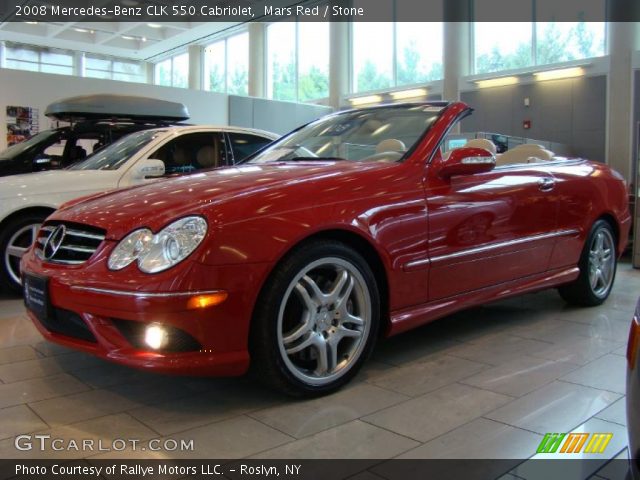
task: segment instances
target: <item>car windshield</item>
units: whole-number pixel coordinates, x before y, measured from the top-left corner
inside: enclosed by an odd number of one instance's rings
[[[53,137],[57,137],[59,133],[57,130],[46,130],[35,135],[26,140],[9,147],[0,153],[0,161],[13,159],[33,146],[46,142],[49,139]]]
[[[402,159],[438,117],[444,107],[433,105],[392,105],[352,111],[326,117],[310,124],[291,134],[249,159],[248,163],[262,163],[282,161],[344,160],[363,162],[371,161],[394,162]]]
[[[103,149],[92,155],[85,160],[69,167],[70,170],[115,170],[121,167],[130,158],[165,130],[146,130],[133,133],[121,138]]]

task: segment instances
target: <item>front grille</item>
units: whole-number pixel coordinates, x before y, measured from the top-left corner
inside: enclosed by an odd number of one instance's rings
[[[96,343],[97,341],[95,337],[83,319],[76,313],[66,310],[58,308],[52,308],[51,314],[40,321],[45,328],[51,332],[60,334],[66,336],[80,339],[89,342]]]
[[[78,265],[87,261],[99,247],[105,237],[104,230],[79,224],[52,222],[46,224],[40,229],[36,241],[36,254],[39,258],[50,262],[71,265]]]

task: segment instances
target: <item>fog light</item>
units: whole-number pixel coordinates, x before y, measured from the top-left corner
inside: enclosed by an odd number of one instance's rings
[[[167,332],[161,325],[155,324],[151,324],[146,328],[145,335],[145,342],[151,349],[158,350],[165,346],[168,340],[168,336]]]
[[[228,293],[224,291],[214,292],[214,293],[198,295],[192,297],[188,299],[187,306],[188,309],[199,309],[211,307],[223,303],[227,299]]]

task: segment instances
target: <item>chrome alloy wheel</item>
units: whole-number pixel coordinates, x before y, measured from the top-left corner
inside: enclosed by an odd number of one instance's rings
[[[308,384],[319,386],[332,382],[346,374],[359,358],[367,342],[371,326],[371,297],[365,279],[355,265],[345,259],[334,257],[326,257],[310,263],[295,276],[285,292],[279,309],[277,329],[279,349],[288,371],[298,379]]]
[[[11,280],[18,285],[21,285],[20,272],[20,261],[22,257],[37,238],[37,234],[40,228],[41,224],[30,224],[18,229],[9,239],[4,254],[4,261],[6,270]]]
[[[589,261],[588,265],[589,271],[589,281],[593,294],[600,298],[606,296],[612,284],[614,277],[616,257],[615,256],[615,245],[614,240],[609,230],[602,228],[597,232],[592,241],[589,250]]]

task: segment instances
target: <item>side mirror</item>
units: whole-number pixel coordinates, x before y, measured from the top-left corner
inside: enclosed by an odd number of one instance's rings
[[[469,175],[491,171],[495,167],[496,163],[495,155],[485,149],[472,147],[462,147],[451,151],[450,155],[444,162],[439,172],[440,177],[447,179],[457,175]]]
[[[146,159],[137,163],[134,167],[133,174],[133,178],[137,180],[143,180],[149,178],[162,177],[165,173],[165,166],[163,161],[155,159]]]

